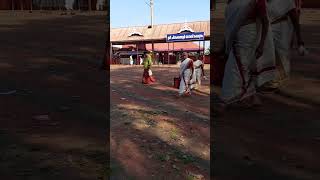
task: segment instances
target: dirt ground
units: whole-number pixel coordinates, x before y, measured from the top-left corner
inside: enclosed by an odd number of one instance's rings
[[[112,160],[111,167],[111,179],[209,179],[210,171],[210,134],[209,109],[210,103],[209,92],[209,80],[204,80],[201,89],[188,98],[177,98],[178,90],[173,87],[173,78],[178,76],[179,71],[179,67],[174,65],[170,66],[165,65],[161,66],[156,65],[152,67],[157,83],[150,85],[144,85],[141,83],[143,70],[143,66],[127,66],[111,65],[111,156]],[[206,74],[209,75],[209,66],[206,66]]]
[[[319,115],[320,105],[320,76],[319,72],[320,66],[320,44],[319,40],[320,20],[320,10],[314,9],[309,9],[302,12],[302,31],[306,46],[311,51],[309,55],[302,57],[297,55],[296,51],[292,51],[292,72],[290,81],[276,94],[261,96],[264,105],[261,108],[248,110],[240,109],[232,109],[226,112],[225,116],[214,119],[213,139],[214,141],[214,164],[212,164],[215,180],[248,179],[271,180],[315,180],[320,179],[320,119]],[[218,47],[223,30],[223,12],[221,6],[218,6],[218,10],[215,12],[214,27],[216,27],[213,33]],[[219,87],[214,87],[215,94],[219,94]]]
[[[20,12],[13,14],[9,12],[0,12],[0,123],[0,179],[16,180],[23,179],[38,180],[75,179],[80,180],[105,179],[107,173],[106,150],[107,128],[106,113],[106,73],[98,70],[104,54],[105,40],[106,15],[102,13],[68,15],[62,16],[56,12],[39,13],[35,11],[31,14],[27,12]],[[3,94],[1,93],[12,91],[12,94]]]

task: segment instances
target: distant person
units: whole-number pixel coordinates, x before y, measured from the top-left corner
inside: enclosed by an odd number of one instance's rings
[[[161,65],[162,63],[163,54],[161,53],[159,53],[159,59],[158,64]]]
[[[151,84],[155,82],[155,78],[154,78],[151,70],[152,62],[152,58],[150,53],[146,53],[144,59],[143,64],[144,70],[142,79],[142,83],[145,84]]]
[[[139,56],[139,65],[142,65],[143,63],[143,57],[141,56]]]
[[[180,53],[176,53],[175,56],[177,65],[179,63],[180,59]]]
[[[130,55],[129,59],[129,63],[132,67],[133,65],[133,61],[134,63],[133,57],[134,56]]]
[[[116,64],[121,64],[121,56],[119,52],[116,56]]]
[[[180,65],[180,81],[179,92],[179,96],[187,96],[191,95],[191,90],[190,86],[193,75],[193,60],[189,58],[188,53],[184,52],[182,56],[182,61]]]
[[[193,63],[194,72],[193,75],[193,84],[191,85],[191,89],[198,89],[201,85],[201,80],[204,76],[204,64],[202,60],[200,60],[200,55],[197,55]]]
[[[181,49],[179,53],[178,51],[177,62],[177,64],[181,64],[181,63],[183,59],[183,49]]]
[[[200,59],[202,62],[201,71],[202,69],[202,75],[203,79],[207,80],[207,75],[206,77],[204,68],[205,64],[205,55],[201,55],[201,59]]]
[[[165,64],[165,57],[164,53],[161,53],[160,64]]]
[[[133,61],[133,65],[137,65],[139,60],[139,58],[136,54],[136,56],[134,56]]]
[[[273,34],[273,39],[275,48],[277,69],[277,75],[276,79],[272,82],[272,87],[279,88],[285,81],[289,79],[290,73],[290,52],[293,35],[294,33],[297,40],[298,48],[300,55],[305,55],[306,51],[304,47],[304,43],[302,39],[301,34],[299,20],[299,11],[296,6],[299,1],[291,0],[268,0],[268,12],[271,23],[271,26]]]

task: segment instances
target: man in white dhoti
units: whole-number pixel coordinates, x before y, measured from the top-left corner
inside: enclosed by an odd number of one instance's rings
[[[130,55],[129,59],[129,63],[132,67],[133,65],[133,57],[134,56]]]
[[[257,73],[257,60],[263,55],[264,47],[268,31],[268,23],[269,25],[266,9],[266,0],[229,0],[226,8],[225,15],[226,26],[225,29],[225,53],[227,54],[228,58],[225,68],[221,94],[221,98],[222,102],[219,107],[223,109],[228,105],[238,102],[253,102],[256,98],[255,94],[257,89],[255,89],[257,82],[255,73]]]
[[[196,59],[193,63],[194,73],[193,73],[191,89],[198,89],[201,85],[201,80],[204,75],[203,68],[204,65],[202,61],[199,59],[200,55],[197,55]]]
[[[193,60],[189,58],[188,57],[188,53],[184,52],[186,53],[183,53],[183,57],[182,61],[180,65],[180,81],[179,92],[179,96],[190,95],[191,95],[190,86],[191,81],[193,74]]]
[[[304,52],[304,44],[301,37],[298,12],[296,6],[295,0],[268,0],[267,6],[269,17],[271,22],[271,26],[273,35],[273,39],[275,47],[276,62],[277,68],[277,74],[275,80],[271,84],[272,87],[277,88],[281,86],[285,81],[289,79],[290,71],[290,50],[293,33],[295,32],[297,38],[297,42],[300,50],[303,49],[302,55]]]

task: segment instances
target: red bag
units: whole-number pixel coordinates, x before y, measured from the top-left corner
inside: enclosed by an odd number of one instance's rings
[[[179,89],[181,79],[179,78],[181,77],[176,78],[175,76],[174,81],[174,88]]]

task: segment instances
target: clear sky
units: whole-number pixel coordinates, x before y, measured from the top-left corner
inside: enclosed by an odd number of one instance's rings
[[[183,22],[200,21],[210,20],[210,0],[154,0],[154,24],[159,24]],[[123,27],[134,26],[142,26],[151,24],[150,15],[150,7],[146,3],[150,3],[150,0],[110,0],[110,12],[111,28]]]

